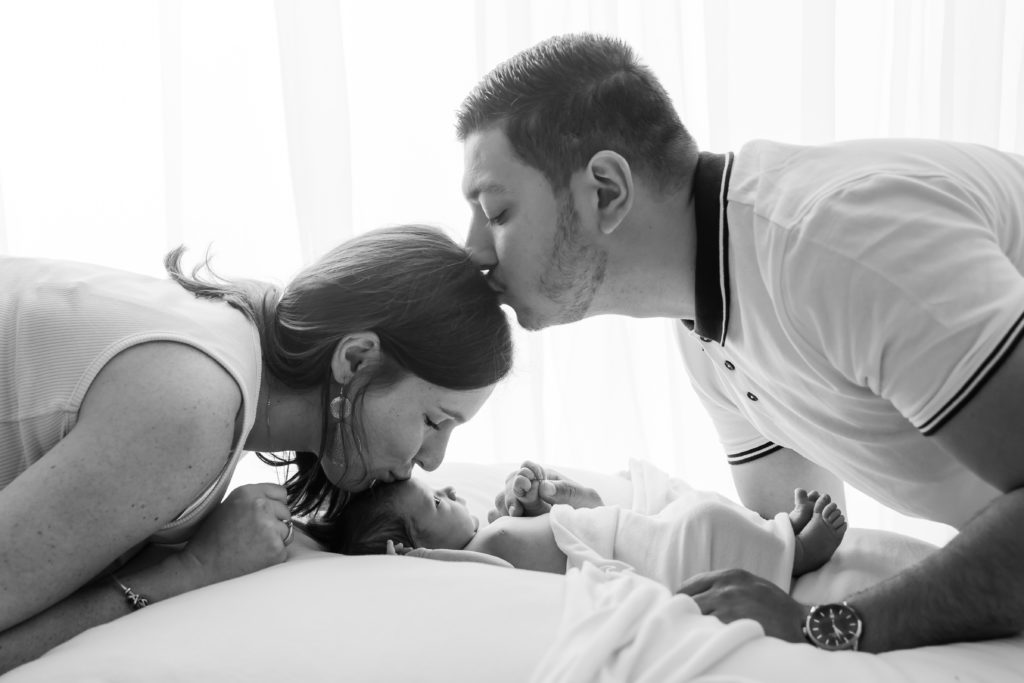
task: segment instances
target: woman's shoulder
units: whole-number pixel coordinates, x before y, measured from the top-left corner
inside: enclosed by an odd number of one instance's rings
[[[81,419],[87,419],[90,413],[107,413],[111,410],[127,410],[138,413],[140,419],[174,423],[194,429],[204,423],[232,424],[242,401],[241,391],[230,373],[219,363],[203,351],[191,345],[170,341],[153,341],[129,347],[107,362],[91,384],[83,403]]]

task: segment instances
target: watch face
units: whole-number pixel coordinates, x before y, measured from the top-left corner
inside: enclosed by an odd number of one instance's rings
[[[851,608],[842,604],[830,604],[817,607],[807,616],[806,630],[809,637],[815,645],[824,649],[833,650],[849,649],[853,648],[860,634],[861,623],[855,611]]]

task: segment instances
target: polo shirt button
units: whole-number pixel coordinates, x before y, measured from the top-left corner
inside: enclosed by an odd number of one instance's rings
[[[759,400],[757,396],[751,392],[747,392],[746,397],[750,400],[755,402]]]
[[[703,336],[700,337],[700,340],[704,343],[708,343],[712,341],[711,339]]]
[[[724,362],[724,366],[730,371],[735,370],[735,366],[731,361],[727,360]]]

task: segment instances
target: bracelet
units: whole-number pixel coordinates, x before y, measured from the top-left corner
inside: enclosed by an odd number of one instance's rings
[[[112,579],[120,588],[123,592],[125,600],[133,611],[141,609],[149,604],[149,599],[136,592],[131,588],[122,583],[116,576],[111,575]]]

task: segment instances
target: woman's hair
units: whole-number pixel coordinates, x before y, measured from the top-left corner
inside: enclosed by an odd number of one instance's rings
[[[379,336],[382,360],[360,372],[345,391],[354,408],[342,431],[345,458],[350,467],[356,455],[367,465],[359,407],[367,389],[389,387],[411,374],[427,382],[450,390],[470,390],[490,386],[505,377],[511,369],[513,354],[510,326],[495,294],[465,250],[435,227],[407,225],[369,231],[343,243],[303,270],[285,288],[254,280],[224,280],[211,271],[209,255],[186,276],[181,269],[182,246],[166,255],[165,266],[170,277],[198,297],[222,300],[244,313],[257,326],[266,368],[278,381],[294,389],[322,388],[323,412],[320,453],[296,452],[293,457],[261,458],[270,464],[297,468],[286,482],[291,508],[298,515],[320,512],[333,519],[344,507],[348,495],[330,482],[318,464],[327,446],[332,357],[338,343],[351,332],[370,331]]]
[[[398,492],[403,481],[374,487],[350,496],[343,513],[331,519],[314,519],[303,525],[304,530],[330,552],[352,555],[385,554],[388,539],[409,548],[415,547],[412,522],[404,516],[396,504]]]
[[[670,98],[653,72],[639,60],[631,47],[619,39],[586,33],[554,36],[516,54],[490,71],[464,100],[457,114],[457,137],[463,142],[472,133],[500,127],[519,159],[544,174],[556,193],[566,188],[572,174],[585,167],[595,153],[610,149],[622,155],[636,174],[642,175],[656,188],[663,191],[684,186],[696,166],[698,155],[696,143],[682,124]]]

